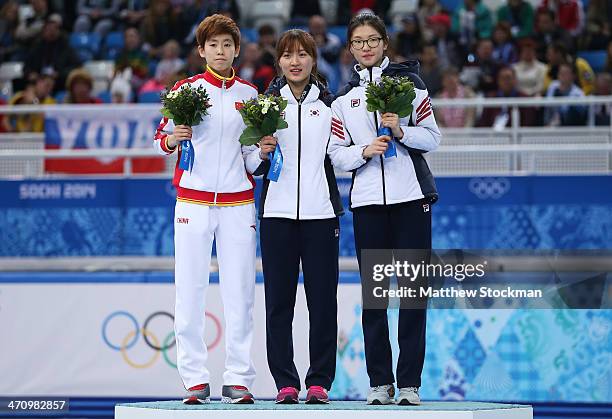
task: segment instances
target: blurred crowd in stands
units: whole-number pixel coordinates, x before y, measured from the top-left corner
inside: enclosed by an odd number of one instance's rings
[[[431,96],[447,99],[482,96],[506,98],[525,97],[571,97],[612,94],[612,0],[590,0],[584,5],[581,0],[542,0],[536,7],[524,0],[507,0],[496,10],[491,10],[480,0],[461,0],[451,11],[436,0],[419,0],[416,10],[397,16],[391,15],[393,1],[361,0],[337,0],[336,21],[328,22],[324,17],[318,0],[293,0],[288,27],[302,27],[312,34],[319,48],[319,71],[327,78],[331,91],[336,91],[350,79],[354,61],[346,46],[346,26],[352,15],[368,9],[386,19],[391,36],[388,54],[392,61],[420,60],[420,77],[425,81]],[[202,72],[204,63],[195,46],[195,27],[204,17],[213,13],[227,14],[239,22],[243,35],[240,57],[235,66],[239,76],[252,82],[262,93],[275,75],[275,44],[279,34],[274,25],[248,26],[241,18],[241,11],[235,0],[0,0],[0,62],[23,62],[23,78],[13,80],[13,95],[0,100],[10,104],[95,103],[157,102],[161,91],[176,81]],[[590,111],[584,106],[562,106],[554,108],[521,108],[521,126],[606,125],[610,123],[610,104],[593,107]],[[503,108],[486,108],[477,115],[475,109],[463,107],[437,108],[437,121],[441,127],[510,126],[512,114]],[[43,131],[41,116],[21,116],[2,119],[0,131]],[[87,68],[87,63],[102,60],[114,62],[106,91],[94,93],[94,78]]]

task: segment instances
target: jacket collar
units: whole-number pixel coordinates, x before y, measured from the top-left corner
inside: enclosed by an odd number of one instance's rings
[[[305,89],[303,95],[302,104],[311,103],[317,101],[319,98],[320,91],[317,85],[311,82]],[[288,100],[288,104],[298,105],[298,100],[294,96],[289,85],[285,84],[280,90],[281,96]]]
[[[389,58],[385,56],[380,66],[376,66],[369,68],[363,68],[358,64],[355,65],[355,70],[359,76],[359,84],[363,86],[368,84],[370,81],[374,82],[378,81],[381,77],[384,71],[389,65]]]
[[[234,84],[236,78],[236,74],[234,68],[232,68],[232,73],[231,77],[227,78],[220,75],[213,70],[207,64],[206,69],[204,75],[204,79],[216,87],[222,88],[224,80],[226,89],[230,87]]]

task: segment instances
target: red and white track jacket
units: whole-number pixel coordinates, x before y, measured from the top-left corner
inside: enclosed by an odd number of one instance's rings
[[[231,78],[223,78],[208,69],[206,72],[178,82],[173,88],[174,91],[187,82],[194,88],[204,86],[210,98],[211,106],[202,122],[193,127],[192,142],[195,152],[195,161],[191,172],[182,170],[176,165],[173,183],[177,189],[177,200],[207,205],[222,206],[242,205],[254,202],[254,182],[252,176],[245,170],[245,159],[251,154],[256,158],[257,153],[250,153],[254,147],[242,147],[238,139],[246,127],[238,110],[243,101],[257,96],[257,89],[251,84],[237,77],[234,72]],[[172,149],[168,147],[167,138],[174,130],[173,120],[163,117],[155,133],[154,146],[162,154],[170,154],[178,149],[180,159],[181,145]]]

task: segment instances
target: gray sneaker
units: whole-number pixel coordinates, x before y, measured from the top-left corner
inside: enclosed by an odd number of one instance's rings
[[[398,405],[420,405],[421,403],[419,392],[419,387],[406,387],[404,388],[400,388],[399,391],[398,401]]]
[[[202,384],[195,386],[188,389],[184,398],[183,399],[183,404],[205,404],[210,403],[210,388],[208,384]]]
[[[370,388],[369,393],[367,397],[367,405],[385,405],[394,403],[395,388],[392,383],[388,385],[385,385],[373,387]]]
[[[224,385],[222,388],[222,403],[241,404],[254,404],[254,397],[249,391],[247,387],[243,386],[235,385],[237,386]]]

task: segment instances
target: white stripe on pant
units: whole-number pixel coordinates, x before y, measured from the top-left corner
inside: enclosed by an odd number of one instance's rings
[[[220,289],[224,307],[226,354],[223,385],[240,385],[251,387],[255,377],[255,371],[250,352],[253,332],[253,312],[255,281],[256,240],[254,204],[223,207],[216,207],[177,201],[175,209],[175,283],[176,293],[175,316],[175,330],[177,345],[177,368],[186,388],[209,382],[209,372],[206,366],[208,356],[204,338],[206,292],[209,284],[209,270],[213,241],[215,237],[219,269]]]

